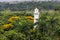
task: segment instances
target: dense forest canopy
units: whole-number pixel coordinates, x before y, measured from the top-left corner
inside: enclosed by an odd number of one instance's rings
[[[48,1],[50,2],[43,2],[45,1],[41,2],[37,2],[31,1],[33,2],[0,2],[0,11],[8,9],[12,11],[21,11],[28,10],[32,10],[37,7],[37,8],[41,9],[52,10],[50,9],[55,9],[59,10],[60,9],[59,6],[60,8],[60,3],[58,2],[54,2]]]
[[[60,2],[49,2],[51,1],[47,2],[40,2],[42,1],[38,2],[32,2],[34,1],[30,2],[0,2],[0,40],[60,40]],[[39,20],[38,18],[36,23],[34,23],[34,19],[35,20],[33,11],[36,7],[40,9],[39,18]],[[36,25],[37,25],[35,29],[34,26]]]

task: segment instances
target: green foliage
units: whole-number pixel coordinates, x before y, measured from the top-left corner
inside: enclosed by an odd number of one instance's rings
[[[42,13],[41,12],[40,17],[38,21],[39,30],[41,31],[41,35],[43,35],[42,38],[44,40],[55,40],[54,38],[58,35],[60,35],[55,33],[58,33],[59,33],[60,28],[59,30],[60,26],[60,21],[58,16],[56,15],[57,13],[54,13],[54,15],[49,15],[49,12],[45,12],[47,13]],[[58,15],[59,15],[60,14],[58,14]],[[57,30],[57,28],[58,28],[58,29]],[[56,39],[57,40],[57,37]]]
[[[0,40],[8,40],[6,36],[2,34],[0,34]]]
[[[30,16],[34,17],[33,16],[33,13],[32,15],[33,12],[25,12],[27,11],[23,12],[24,11],[20,12],[16,12],[18,11],[14,12],[8,11],[9,12],[5,11],[7,12],[1,12],[2,16],[0,16],[0,20],[1,18],[0,23],[0,40],[59,40],[60,36],[60,15],[59,11],[52,11],[54,10],[50,11],[52,10],[48,11],[44,12],[46,11],[43,12],[42,10],[39,16],[39,18],[37,24],[36,22],[37,26],[34,30],[33,26],[34,28],[34,23],[25,18],[25,16]],[[7,20],[13,16],[16,16],[18,19],[14,19],[12,20],[14,21],[10,22]],[[11,24],[11,27],[9,28],[4,29],[3,26],[4,24]],[[30,13],[32,14],[30,15],[29,13]],[[3,13],[4,13],[4,14],[3,15]],[[16,14],[15,15],[15,13],[16,13]],[[21,14],[20,15],[20,13],[21,13]],[[5,14],[7,15],[4,15]],[[27,15],[27,14],[28,14],[29,15]],[[18,17],[19,15],[19,18]],[[13,17],[13,18],[14,18],[15,17]],[[8,25],[8,26],[9,26],[10,25]],[[6,25],[6,27],[7,27],[7,26]]]

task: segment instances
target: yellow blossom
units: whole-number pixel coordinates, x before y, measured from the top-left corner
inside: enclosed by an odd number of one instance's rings
[[[34,18],[31,16],[25,16],[25,18],[32,22],[34,22]]]
[[[15,18],[16,19],[19,19],[21,17],[17,16],[13,16],[8,19],[9,22],[13,22]]]
[[[1,26],[5,29],[12,27],[11,26],[13,25],[11,24],[5,24]]]
[[[31,16],[26,16],[25,18],[33,20],[35,19]]]

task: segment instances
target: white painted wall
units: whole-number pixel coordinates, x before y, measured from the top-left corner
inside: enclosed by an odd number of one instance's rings
[[[40,9],[36,8],[34,10],[34,23],[38,22],[37,21],[38,18],[39,20],[39,10]],[[37,25],[35,25],[34,27],[35,29]]]

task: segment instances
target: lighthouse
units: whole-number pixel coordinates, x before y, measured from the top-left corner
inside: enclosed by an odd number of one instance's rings
[[[39,18],[39,10],[40,9],[36,8],[34,10],[34,24],[39,21],[37,21]],[[36,28],[38,26],[36,25],[33,27]]]

